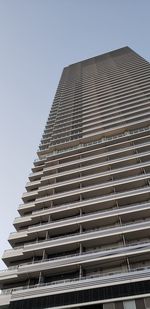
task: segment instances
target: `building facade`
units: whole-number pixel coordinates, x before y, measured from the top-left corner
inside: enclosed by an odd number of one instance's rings
[[[2,291],[0,297],[0,308],[21,309],[75,308],[96,309],[150,309],[150,132],[150,64],[128,47],[125,47],[69,66],[63,71],[37,154],[39,158],[34,161],[32,172],[26,185],[26,191],[22,197],[23,202],[18,209],[19,215],[14,221],[16,232],[10,233],[9,240],[12,248],[4,252],[3,259],[8,268],[0,272],[0,284]]]

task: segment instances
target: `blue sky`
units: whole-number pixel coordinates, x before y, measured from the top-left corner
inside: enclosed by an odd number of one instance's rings
[[[149,38],[150,22],[150,0],[109,0],[0,0],[0,132],[1,136],[0,169],[1,173],[0,182],[0,255],[8,246],[7,239],[9,234],[13,229],[12,223],[15,216],[18,216],[17,212],[17,208],[21,201],[21,195],[25,190],[25,186],[36,152],[54,95],[63,67],[75,62],[119,48],[128,45],[137,52],[149,61],[150,59],[150,42]],[[4,265],[1,261],[1,269]]]

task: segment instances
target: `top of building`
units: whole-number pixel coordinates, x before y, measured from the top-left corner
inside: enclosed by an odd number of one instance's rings
[[[79,64],[81,64],[81,62],[84,66],[84,63],[87,64],[87,62],[90,62],[97,59],[102,60],[109,57],[117,56],[117,55],[129,52],[133,52],[133,51],[130,47],[126,46],[115,50],[113,50],[109,52],[104,53],[93,57],[91,57],[87,59],[82,60],[78,62],[73,63],[65,67],[66,68],[70,68],[68,67],[73,66]]]

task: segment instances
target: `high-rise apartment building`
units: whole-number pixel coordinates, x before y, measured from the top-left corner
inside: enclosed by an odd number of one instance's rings
[[[32,172],[26,185],[26,191],[22,196],[23,204],[18,207],[19,216],[14,221],[16,232],[10,233],[9,240],[12,248],[4,252],[3,259],[9,269],[0,272],[0,284],[2,291],[0,298],[0,308],[21,309],[69,309],[73,308],[94,309],[150,309],[150,136],[150,64],[129,48],[125,47],[99,56],[76,63],[65,68],[59,83],[51,110],[38,151],[38,159],[34,161]]]

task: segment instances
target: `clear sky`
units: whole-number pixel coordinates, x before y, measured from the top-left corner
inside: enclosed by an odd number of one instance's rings
[[[0,0],[0,135],[1,146],[0,159],[0,173],[1,171],[0,184],[0,254],[2,254],[3,250],[9,247],[7,240],[9,232],[13,231],[12,221],[17,215],[17,208],[21,201],[21,195],[25,190],[25,186],[36,152],[54,95],[63,67],[75,62],[113,50],[127,45],[133,49],[149,61],[150,57],[150,0],[115,0]],[[0,265],[2,269],[5,265],[1,262]]]

